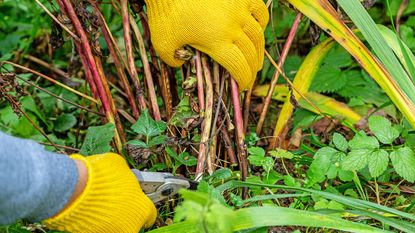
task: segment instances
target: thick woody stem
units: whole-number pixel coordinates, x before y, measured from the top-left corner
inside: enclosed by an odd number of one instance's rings
[[[257,125],[256,132],[258,136],[261,134],[264,122],[269,109],[274,91],[277,84],[280,73],[278,70],[276,70],[273,77],[265,100],[263,109],[261,113],[260,118]],[[291,46],[294,39],[299,25],[301,21],[302,14],[298,13],[292,27],[281,54],[278,65],[282,67],[285,62],[286,59]]]
[[[154,118],[156,121],[160,121],[161,117],[154,86],[153,79],[147,54],[143,38],[139,30],[138,26],[134,20],[134,19],[130,14],[130,23],[132,27],[138,43],[142,62],[144,70],[144,73],[147,84],[148,92],[150,99],[151,108],[153,113]]]
[[[206,55],[202,55],[201,57],[203,69],[206,86],[206,102],[204,114],[204,118],[202,130],[201,143],[200,142],[198,161],[196,169],[196,180],[200,180],[203,174],[205,166],[207,166],[208,173],[212,174],[214,170],[211,157],[209,155],[209,150],[208,152],[209,144],[209,138],[212,124],[213,108],[214,96],[212,78],[211,74]]]
[[[133,84],[136,90],[136,95],[140,109],[143,110],[147,108],[146,105],[145,98],[144,100],[144,95],[138,75],[134,60],[133,50],[130,29],[130,18],[128,8],[128,0],[122,0],[120,1],[121,5],[122,16],[123,22],[124,38],[125,46],[130,74],[133,82]]]
[[[198,95],[198,100],[200,112],[203,113],[205,107],[204,104],[205,104],[204,97],[204,89],[203,84],[204,86],[203,79],[203,74],[201,58],[201,53],[198,51],[196,51],[196,57],[195,61],[196,65],[197,85]]]
[[[103,76],[102,67],[100,63],[97,63],[92,52],[88,39],[80,21],[79,20],[73,7],[70,0],[57,0],[61,8],[62,12],[66,13],[71,20],[74,27],[76,33],[80,38],[82,42],[76,42],[80,47],[79,51],[85,56],[86,63],[83,68],[90,69],[93,80],[89,80],[91,86],[95,85],[96,89],[101,101],[106,117],[108,121],[115,124],[115,136],[114,136],[116,148],[120,153],[122,149],[122,140],[120,134],[122,134],[122,126],[119,121],[116,121],[117,117],[117,112],[113,108],[114,104],[108,88],[103,82],[107,83]]]
[[[101,24],[101,30],[103,34],[104,38],[109,49],[110,54],[113,59],[115,67],[119,76],[125,92],[131,108],[134,117],[138,120],[139,112],[136,104],[134,95],[130,87],[130,84],[126,75],[123,64],[121,61],[116,49],[117,45],[113,42],[111,32],[108,27],[102,14],[100,11],[98,6],[96,2],[92,2],[93,6]]]
[[[248,166],[246,158],[247,154],[247,148],[245,143],[245,139],[242,113],[241,104],[238,85],[235,80],[232,78],[230,80],[230,84],[233,104],[234,110],[234,119],[236,130],[236,135],[237,141],[236,139],[237,146],[238,156],[240,167],[240,168],[242,175],[242,180],[245,180],[248,174]]]

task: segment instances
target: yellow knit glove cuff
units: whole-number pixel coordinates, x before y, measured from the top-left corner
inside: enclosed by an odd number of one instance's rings
[[[85,188],[81,195],[65,210],[57,215],[44,221],[48,227],[62,231],[67,231],[75,233],[114,233],[137,233],[143,226],[148,227],[154,223],[157,213],[154,205],[142,191],[137,180],[122,157],[116,154],[109,153],[107,154],[97,155],[86,157],[79,155],[72,155],[71,158],[82,161],[86,165],[88,172],[88,180]]]
[[[263,67],[265,41],[264,36],[264,31],[269,19],[269,15],[263,0],[146,0],[152,42],[157,53],[164,62],[173,67],[181,66],[183,62],[175,57],[176,50],[180,49],[187,45],[191,46],[207,54],[229,71],[238,83],[241,91],[251,88],[254,83],[257,72]]]

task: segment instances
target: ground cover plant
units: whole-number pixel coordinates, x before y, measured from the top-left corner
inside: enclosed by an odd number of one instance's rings
[[[19,137],[35,140],[50,150],[68,154],[79,153],[85,156],[113,151],[123,156],[134,169],[165,172],[199,181],[197,191],[182,190],[178,196],[157,205],[159,215],[155,225],[148,232],[415,232],[415,208],[415,83],[415,2],[406,0],[318,0],[265,0],[271,16],[266,32],[265,62],[252,90],[240,93],[237,85],[226,70],[206,55],[187,46],[176,51],[176,56],[186,62],[181,68],[171,68],[159,59],[151,42],[146,9],[142,1],[30,0],[0,0],[0,130]],[[51,232],[40,223],[21,222],[0,228],[0,232]]]

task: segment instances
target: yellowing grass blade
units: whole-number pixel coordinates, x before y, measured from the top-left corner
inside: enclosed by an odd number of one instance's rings
[[[415,128],[415,105],[409,98],[387,70],[383,66],[379,61],[357,37],[343,22],[328,0],[286,0],[301,12],[328,33],[346,49],[361,65],[381,87],[388,95],[394,103],[414,128]]]
[[[337,119],[343,120],[350,125],[354,125],[362,119],[362,116],[357,113],[349,107],[344,103],[338,101],[333,98],[318,93],[312,92],[308,92],[304,94],[305,99],[306,98],[317,107],[321,112],[321,114],[330,116]],[[287,101],[287,97],[289,96],[289,88],[284,85],[277,85],[274,92],[272,99],[280,101]],[[256,86],[253,91],[253,95],[260,97],[265,97],[269,88],[269,84],[265,85]],[[303,98],[299,98],[298,102],[301,107],[307,110],[315,113],[320,114],[316,108]]]
[[[328,53],[333,47],[335,44],[334,40],[328,39],[323,42],[314,48],[307,56],[303,62],[296,75],[293,82],[293,88],[294,98],[297,100],[301,99],[300,93],[303,95],[307,93],[309,89],[314,77],[318,71],[322,62]],[[271,147],[275,147],[281,145],[283,141],[288,130],[288,123],[292,115],[294,108],[290,101],[290,95],[288,95],[286,100],[281,110],[274,132],[273,137],[271,141]],[[319,110],[314,107],[315,111],[319,114],[321,114],[320,110]]]

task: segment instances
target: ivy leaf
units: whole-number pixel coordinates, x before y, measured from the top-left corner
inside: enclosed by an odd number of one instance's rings
[[[307,172],[307,177],[314,182],[320,182],[324,181],[326,175],[329,169],[331,164],[331,160],[334,154],[338,152],[337,150],[331,147],[322,147],[324,148],[319,149],[314,156],[314,159],[310,166],[309,170]]]
[[[387,168],[389,161],[389,155],[387,151],[382,149],[378,150],[376,150],[371,153],[369,160],[370,162],[368,163],[369,171],[372,176],[373,177],[377,177],[383,173]]]
[[[349,141],[349,146],[352,150],[355,149],[378,149],[380,145],[379,146],[379,142],[375,137],[371,136],[367,136],[364,132],[359,132],[359,133],[355,135],[353,139]]]
[[[147,109],[143,111],[136,123],[131,127],[132,130],[138,134],[143,135],[147,137],[152,137],[157,136],[164,132],[165,131],[167,127],[165,122],[161,121],[156,121],[152,119],[148,111],[148,109]]]
[[[391,160],[394,168],[397,173],[402,177],[412,183],[415,181],[415,153],[408,147],[404,147],[392,152],[390,155]]]
[[[105,153],[110,151],[111,150],[111,146],[109,145],[114,135],[114,125],[111,123],[107,123],[106,125],[100,126],[92,126],[88,128],[86,136],[80,152],[80,154],[87,156],[88,155],[92,155]]]
[[[363,168],[367,165],[368,161],[368,157],[372,152],[372,150],[364,149],[360,149],[349,152],[347,157],[343,160],[341,165],[344,170],[354,171],[359,170]]]
[[[399,136],[399,132],[396,128],[392,127],[392,125],[390,121],[385,118],[381,116],[371,116],[368,121],[370,130],[372,131],[379,140],[381,142],[385,144],[392,144]]]
[[[132,140],[127,142],[128,145],[130,145],[134,146],[138,148],[148,148],[147,144],[144,142],[140,140],[136,139],[137,140]]]
[[[336,147],[338,149],[344,152],[346,152],[348,148],[348,143],[346,139],[342,135],[338,133],[334,133],[333,136],[333,140],[332,138],[333,143]]]

